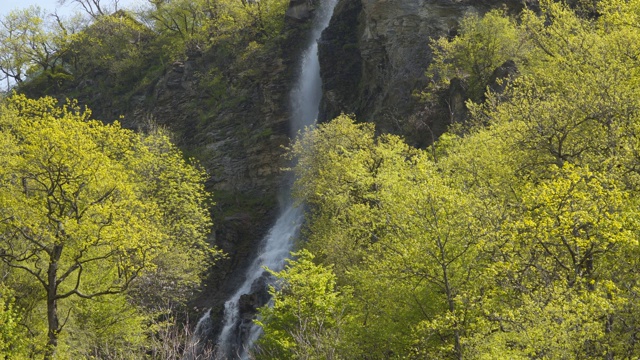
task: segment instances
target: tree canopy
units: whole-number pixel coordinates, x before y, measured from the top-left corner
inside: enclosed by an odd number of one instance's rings
[[[551,1],[541,1],[541,12],[524,11],[517,20],[495,11],[482,16],[471,15],[462,22],[458,37],[434,42],[435,61],[427,73],[434,81],[429,91],[438,91],[456,77],[469,89],[469,120],[455,125],[428,149],[413,149],[396,136],[376,133],[374,127],[344,116],[305,132],[289,150],[295,160],[296,193],[310,209],[303,247],[316,257],[306,256],[278,276],[292,284],[275,291],[276,304],[314,304],[326,295],[295,290],[300,278],[312,279],[320,268],[336,282],[330,293],[345,312],[319,308],[316,319],[332,319],[335,349],[330,358],[405,359],[631,359],[640,356],[638,305],[639,288],[638,161],[640,112],[638,70],[638,2],[609,0],[575,8]],[[300,330],[301,321],[286,324],[282,319],[303,319],[295,306],[277,308],[284,313],[274,317],[270,310],[264,310],[265,347],[272,353],[276,347],[286,358],[313,359],[324,348],[314,329]],[[495,69],[510,59],[519,69],[497,93],[487,87]]]
[[[117,298],[133,288],[144,286],[160,293],[183,292],[198,285],[200,273],[215,252],[209,250],[205,241],[210,222],[207,206],[207,196],[203,189],[204,173],[186,162],[164,134],[142,135],[121,128],[117,122],[109,125],[90,119],[91,112],[81,109],[73,102],[59,107],[53,98],[30,100],[23,96],[15,96],[3,102],[0,109],[0,156],[4,165],[0,171],[0,256],[5,272],[15,287],[30,286],[45,310],[47,347],[42,350],[47,358],[53,358],[61,335],[69,319],[79,315],[83,302],[109,296]],[[172,278],[172,288],[152,287],[163,284],[162,277]],[[35,328],[44,325],[36,322]]]

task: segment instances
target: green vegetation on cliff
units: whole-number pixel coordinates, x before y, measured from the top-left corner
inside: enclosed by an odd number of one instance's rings
[[[556,2],[541,1],[541,12],[524,11],[516,21],[497,11],[465,19],[458,37],[435,42],[437,57],[429,71],[434,78],[434,92],[456,79],[469,90],[469,120],[456,125],[428,149],[412,149],[397,136],[376,134],[372,124],[358,124],[346,115],[306,132],[290,149],[296,160],[296,193],[310,208],[302,254],[278,275],[284,283],[274,291],[274,308],[262,310],[265,334],[255,355],[262,359],[634,359],[640,355],[637,335],[640,331],[640,249],[639,245],[640,81],[639,1],[608,0],[597,2],[597,9],[586,16]],[[494,70],[510,59],[519,70],[491,86]],[[303,285],[314,284],[314,292]]]
[[[126,105],[134,94],[146,94],[174,62],[207,57],[211,67],[201,74],[202,92],[213,92],[215,102],[223,103],[241,95],[235,90],[238,74],[244,71],[260,68],[260,58],[267,52],[276,50],[273,46],[283,35],[285,10],[288,4],[286,0],[264,0],[256,3],[237,0],[149,1],[143,9],[136,13],[124,9],[111,14],[101,9],[106,9],[109,1],[79,1],[92,16],[88,19],[79,14],[69,18],[46,14],[38,7],[14,10],[2,19],[0,29],[0,40],[3,44],[0,54],[0,74],[6,86],[33,97],[47,96],[76,98],[102,111],[106,104]],[[120,111],[131,110],[125,106]],[[101,5],[95,10],[93,4]]]

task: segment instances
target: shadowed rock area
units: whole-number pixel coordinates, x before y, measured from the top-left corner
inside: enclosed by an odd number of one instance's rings
[[[455,34],[460,19],[466,14],[472,12],[483,13],[493,8],[505,7],[509,11],[520,11],[524,6],[535,7],[534,1],[463,1],[441,0],[364,0],[360,1],[340,0],[330,26],[324,34],[320,46],[320,51],[324,94],[321,116],[323,120],[331,119],[342,112],[355,114],[359,119],[375,123],[380,131],[406,135],[411,143],[421,146],[428,144],[445,130],[451,119],[445,108],[434,114],[423,113],[423,107],[412,92],[425,88],[428,81],[424,74],[432,58],[430,43],[432,39]],[[455,91],[451,96],[458,97]]]

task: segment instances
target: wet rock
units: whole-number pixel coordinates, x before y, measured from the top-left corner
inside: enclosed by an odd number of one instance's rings
[[[451,80],[448,93],[448,99],[446,102],[448,105],[449,114],[450,116],[449,123],[457,122],[458,123],[462,122],[466,119],[468,115],[468,111],[465,103],[468,99],[467,92],[461,80],[457,78]]]
[[[268,287],[271,277],[267,272],[264,272],[262,276],[260,277],[253,283],[249,294],[242,295],[239,302],[240,316],[243,319],[247,319],[252,320],[257,312],[257,309],[265,305],[270,300],[270,296],[268,292]]]
[[[341,113],[352,113],[356,111],[361,95],[359,88],[361,84],[362,66],[361,51],[358,38],[359,34],[358,27],[359,18],[362,11],[361,1],[339,1],[329,26],[323,33],[318,45],[318,52],[321,63],[321,76],[323,80],[323,89],[324,93],[320,108],[319,121],[332,119]]]

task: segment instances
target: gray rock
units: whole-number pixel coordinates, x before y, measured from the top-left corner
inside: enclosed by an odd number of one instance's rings
[[[286,17],[291,20],[300,21],[307,21],[312,17],[315,6],[311,0],[291,0],[289,7],[286,12]]]
[[[503,93],[510,79],[514,77],[518,74],[518,70],[516,65],[514,61],[508,60],[500,66],[494,70],[492,74],[489,79],[489,84],[488,86],[490,90],[495,93]]]
[[[446,108],[441,113],[425,112],[419,100],[413,95],[414,91],[426,88],[427,80],[424,74],[432,58],[430,43],[433,39],[455,33],[460,19],[469,12],[483,13],[492,8],[506,6],[515,11],[536,2],[520,0],[483,0],[340,0],[329,27],[323,34],[320,44],[321,63],[325,93],[322,105],[322,120],[328,120],[343,112],[356,114],[360,120],[375,122],[380,131],[404,134],[414,144],[423,145],[431,141],[431,131],[416,132],[409,122],[428,124],[431,130],[438,129],[441,133],[452,119]]]

